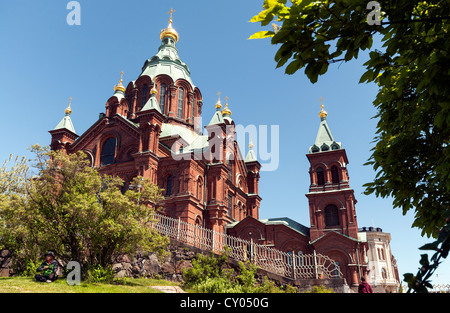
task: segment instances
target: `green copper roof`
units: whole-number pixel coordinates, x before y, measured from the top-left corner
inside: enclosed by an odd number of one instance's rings
[[[216,110],[211,120],[208,125],[212,125],[225,124],[225,122],[221,112],[220,109],[216,109]]]
[[[251,146],[250,145],[249,150],[246,157],[244,161],[245,163],[250,162],[257,161],[256,153],[254,152],[253,147],[254,146]]]
[[[160,105],[159,105],[157,100],[156,98],[156,94],[152,94],[149,99],[141,110],[142,111],[144,111],[154,109],[161,113]]]
[[[57,125],[53,130],[66,129],[70,131],[75,134],[76,134],[74,127],[69,114],[66,113],[66,115],[64,117]]]
[[[321,117],[321,121],[314,145],[310,147],[309,152],[311,153],[322,152],[331,150],[335,150],[342,149],[342,145],[340,142],[336,142],[326,121],[326,117]]]
[[[175,45],[175,41],[171,37],[166,37],[162,39],[162,43],[156,55],[146,61],[142,69],[142,72],[140,76],[148,75],[152,80],[157,76],[163,74],[170,76],[174,82],[181,78],[187,80],[191,85],[194,89],[195,86],[192,81],[190,75],[190,71],[186,63],[182,62],[178,54],[178,51]]]

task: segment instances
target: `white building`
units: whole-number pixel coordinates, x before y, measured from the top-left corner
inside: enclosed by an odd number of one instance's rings
[[[400,284],[397,263],[391,251],[390,245],[391,237],[390,233],[382,232],[382,228],[368,227],[359,228],[359,238],[363,239],[364,237],[368,244],[367,258],[369,271],[366,278],[372,287],[375,293],[387,293],[398,292]]]

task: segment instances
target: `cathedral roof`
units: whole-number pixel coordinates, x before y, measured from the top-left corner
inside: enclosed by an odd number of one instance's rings
[[[319,116],[321,120],[316,138],[314,145],[310,147],[309,152],[312,153],[322,152],[332,150],[338,150],[343,148],[341,142],[336,142],[326,121],[327,116],[327,112],[323,108],[323,104],[321,104],[321,111],[319,112]]]
[[[149,99],[141,110],[141,112],[144,111],[154,109],[161,113],[160,105],[159,104],[156,98],[156,94],[157,92],[155,88],[155,86],[154,85],[151,91],[151,95]]]
[[[146,61],[142,69],[141,76],[148,75],[152,80],[159,75],[167,75],[172,78],[174,82],[180,79],[184,79],[189,82],[194,90],[195,86],[190,78],[190,71],[186,63],[182,62],[178,54],[178,51],[176,47],[176,43],[178,40],[178,33],[172,28],[172,16],[169,21],[169,26],[161,31],[161,38],[162,42],[156,55]]]
[[[73,124],[71,120],[70,115],[72,112],[71,107],[70,109],[71,104],[71,100],[72,98],[69,99],[69,104],[65,111],[65,115],[63,118],[57,125],[53,130],[66,129],[70,131],[75,134],[76,134]]]
[[[246,157],[244,161],[246,163],[250,162],[257,161],[257,157],[256,154],[253,149],[253,145],[250,139],[249,150]]]

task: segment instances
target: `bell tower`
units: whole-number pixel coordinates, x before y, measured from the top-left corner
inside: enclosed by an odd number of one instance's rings
[[[353,190],[349,185],[349,179],[347,167],[348,161],[346,153],[340,142],[336,142],[327,123],[327,113],[324,109],[323,103],[321,103],[321,111],[319,112],[320,124],[315,143],[310,148],[307,157],[310,163],[310,186],[309,191],[306,195],[309,201],[310,219],[310,234],[311,242],[332,231],[357,239],[358,237],[358,228],[355,207],[356,201]],[[324,101],[321,97],[320,101]]]

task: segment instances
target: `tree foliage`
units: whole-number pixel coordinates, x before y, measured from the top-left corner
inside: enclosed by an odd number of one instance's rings
[[[23,260],[23,268],[27,262],[35,262],[48,250],[53,250],[62,261],[78,261],[86,274],[88,268],[94,266],[108,267],[116,256],[127,253],[134,253],[138,251],[154,251],[162,255],[168,240],[150,226],[158,202],[162,199],[161,190],[149,180],[138,176],[132,183],[140,188],[122,193],[123,180],[118,177],[106,175],[100,175],[96,168],[90,167],[86,156],[83,152],[67,155],[63,152],[50,151],[34,145],[38,175],[25,181],[25,192],[21,197],[2,194],[7,200],[0,207],[0,248],[6,248],[12,251],[17,260]]]
[[[227,262],[229,253],[226,248],[219,256],[212,253],[209,255],[198,254],[192,261],[192,267],[188,269],[183,269],[184,286],[200,293],[297,293],[298,289],[290,285],[283,287],[276,286],[274,282],[268,280],[266,276],[261,284],[256,278],[257,267],[248,261],[244,263],[240,261],[238,264],[239,268],[238,270],[233,269]]]
[[[278,67],[285,66],[286,74],[292,74],[303,68],[311,82],[316,82],[319,76],[326,73],[330,65],[339,61],[344,62],[358,58],[360,51],[369,50],[369,56],[365,71],[359,83],[376,83],[380,89],[372,104],[377,108],[377,130],[371,157],[367,163],[374,168],[376,175],[373,180],[365,185],[365,193],[383,197],[392,197],[394,207],[402,209],[403,215],[411,210],[415,212],[414,226],[422,230],[422,235],[437,237],[443,227],[449,227],[446,217],[450,215],[450,95],[448,87],[450,83],[450,35],[450,2],[434,0],[427,1],[411,0],[379,0],[380,10],[374,12],[366,0],[292,0],[289,5],[286,0],[265,0],[263,10],[250,20],[265,26],[272,22],[282,23],[272,31],[260,31],[249,38],[271,38],[271,43],[281,45],[274,57]],[[382,46],[379,50],[371,49],[374,38],[381,39]],[[367,22],[371,13],[380,14],[379,23]],[[440,244],[448,242],[441,239]]]

